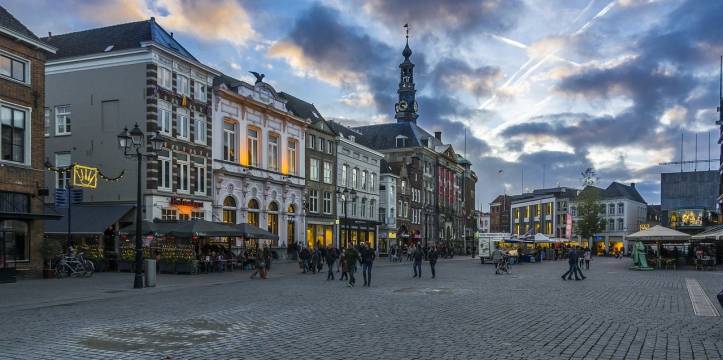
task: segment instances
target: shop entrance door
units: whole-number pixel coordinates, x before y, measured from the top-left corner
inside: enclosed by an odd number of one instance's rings
[[[16,269],[15,269],[17,257],[15,233],[12,231],[0,230],[0,283],[12,283],[16,282]]]

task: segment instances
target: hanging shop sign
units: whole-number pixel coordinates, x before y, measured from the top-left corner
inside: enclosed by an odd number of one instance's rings
[[[170,203],[171,205],[180,206],[188,206],[194,208],[199,208],[203,207],[203,203],[189,199],[174,197],[175,198],[171,198]]]
[[[99,173],[98,168],[86,166],[75,164],[73,167],[73,186],[80,187],[89,188],[93,189],[97,188],[98,176]]]

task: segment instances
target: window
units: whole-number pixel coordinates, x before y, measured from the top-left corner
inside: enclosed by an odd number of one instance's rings
[[[268,139],[268,169],[276,171],[280,170],[279,169],[279,138],[277,135],[271,134]]]
[[[59,106],[55,108],[56,120],[56,135],[69,135],[71,132],[71,115],[72,109],[70,105],[63,106]]]
[[[236,146],[235,125],[232,123],[224,122],[223,126],[224,136],[224,150],[223,159],[227,161],[236,161]]]
[[[332,212],[332,205],[331,207],[332,200],[332,196],[331,192],[324,192],[323,205],[323,212],[326,214],[331,214]]]
[[[324,183],[331,184],[332,182],[332,164],[328,162],[324,162],[323,165],[323,172],[324,176],[323,179]]]
[[[174,209],[163,208],[161,212],[162,212],[162,217],[161,215],[162,220],[176,220],[178,219],[177,215],[177,211]]]
[[[369,217],[373,219],[374,217],[374,212],[376,201],[372,199],[370,202],[369,209]]]
[[[186,221],[190,220],[190,214],[187,214],[181,213],[179,214],[178,215],[178,220]]]
[[[351,202],[351,214],[352,216],[356,216],[357,211],[357,207],[356,203],[357,199],[355,198],[353,198]]]
[[[191,215],[191,219],[194,220],[203,220],[205,219],[205,215],[203,211],[192,211]]]
[[[206,167],[205,162],[201,164],[195,164],[194,169],[195,167],[195,193],[204,195],[206,192]]]
[[[236,219],[237,211],[236,206],[236,202],[234,198],[228,195],[223,202],[223,208],[222,212],[223,218],[223,222],[228,223],[234,224],[237,222]]]
[[[310,159],[310,168],[309,179],[315,181],[319,181],[319,160],[317,159]]]
[[[331,140],[327,140],[327,153],[332,154],[333,154],[333,144]]]
[[[358,170],[359,169],[355,168],[353,169],[352,170],[351,187],[354,188],[358,187],[357,186],[357,174]]]
[[[315,143],[316,139],[315,135],[309,135],[309,137],[307,139],[307,147],[313,149],[315,148]]]
[[[288,145],[287,151],[288,159],[288,169],[290,174],[297,175],[297,143],[293,140],[289,140]]]
[[[347,164],[343,164],[342,166],[341,177],[340,186],[346,186],[347,184],[347,178],[348,166]]]
[[[247,131],[247,141],[249,164],[250,166],[259,167],[259,137],[258,130],[254,128],[249,128]]]
[[[206,144],[207,138],[206,121],[205,117],[195,112],[194,117],[194,141],[199,144]]]
[[[370,190],[374,191],[375,190],[375,180],[376,174],[372,173],[371,172],[370,177],[369,186]]]
[[[396,139],[396,147],[398,148],[402,148],[406,146],[406,137],[399,135]]]
[[[309,211],[313,213],[318,213],[318,202],[319,200],[318,195],[318,191],[316,190],[309,190]]]
[[[50,137],[51,116],[51,111],[49,108],[45,108],[44,111],[44,136],[48,137],[49,135]]]
[[[26,120],[27,112],[24,110],[13,108],[3,105],[0,109],[1,137],[1,148],[2,160],[22,163],[26,162],[25,154],[26,150],[26,144],[29,140],[27,138],[29,134],[26,127]]]
[[[366,213],[367,199],[362,199],[361,202],[360,214],[362,218],[366,217]]]
[[[168,69],[163,67],[159,67],[158,70],[158,85],[169,90],[172,90],[172,75],[171,70]]]
[[[268,207],[267,222],[267,227],[268,231],[274,234],[278,235],[278,212],[279,208],[276,202],[271,202]]]
[[[621,231],[624,230],[624,220],[622,219],[618,219],[617,222],[617,230]]]
[[[258,227],[259,225],[259,205],[257,200],[253,199],[251,199],[248,203],[247,210],[248,208],[247,219],[247,223],[254,225]]]
[[[621,215],[625,214],[624,213],[624,204],[622,203],[618,203],[617,206],[618,210],[618,214]]]
[[[177,93],[182,94],[180,95],[190,96],[190,92],[189,81],[188,77],[181,75],[177,74],[177,90],[176,88]]]
[[[615,205],[613,204],[609,204],[608,207],[608,214],[610,215],[614,215],[615,213]]]
[[[171,104],[165,101],[158,100],[158,108],[159,112],[158,116],[160,132],[166,134],[171,134],[172,125],[171,116]]]
[[[25,83],[30,83],[27,79],[27,73],[28,63],[24,61],[4,55],[0,55],[0,75]]]
[[[206,88],[203,84],[198,81],[194,81],[194,96],[195,100],[199,101],[204,102],[207,100],[206,95]]]
[[[189,120],[189,111],[186,109],[177,108],[178,124],[178,137],[182,139],[189,140],[189,129],[190,125]]]
[[[325,152],[326,143],[325,139],[321,138],[319,138],[319,146],[318,148],[320,152]]]
[[[401,182],[401,189],[400,189],[402,194],[406,194],[406,182],[407,181],[403,180]]]
[[[158,161],[160,170],[159,174],[158,189],[163,190],[171,191],[172,185],[172,176],[171,159],[170,155],[167,157],[159,156]]]
[[[63,172],[56,172],[56,189],[63,189],[67,188],[70,182],[72,174],[72,171],[67,171]],[[55,167],[66,167],[71,165],[71,153],[55,153]]]
[[[361,189],[366,190],[367,186],[367,172],[365,169],[363,172],[362,170],[361,185]]]
[[[187,156],[183,156],[177,160],[178,166],[178,192],[189,192],[190,172],[190,168]]]

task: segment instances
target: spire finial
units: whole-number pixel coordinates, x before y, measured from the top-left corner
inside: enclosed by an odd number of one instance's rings
[[[408,45],[409,33],[409,24],[407,23],[406,22],[404,26],[406,33],[406,41]]]

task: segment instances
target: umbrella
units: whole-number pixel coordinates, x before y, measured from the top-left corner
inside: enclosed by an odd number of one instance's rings
[[[278,240],[278,236],[268,231],[262,229],[254,225],[245,223],[231,225],[240,231],[240,234],[236,236],[242,236],[246,238],[257,239]]]
[[[141,226],[141,234],[164,234],[162,227],[163,224],[154,222],[146,221],[142,221]],[[135,234],[136,230],[136,226],[134,222],[134,224],[129,225],[120,229],[119,232],[123,234],[127,234],[131,235]]]
[[[199,220],[194,220],[175,223],[169,223],[168,235],[180,237],[192,237],[196,236],[203,237],[230,236],[242,236],[241,231],[231,224],[207,221],[198,219]]]

